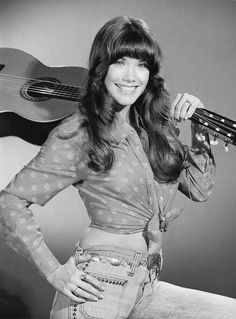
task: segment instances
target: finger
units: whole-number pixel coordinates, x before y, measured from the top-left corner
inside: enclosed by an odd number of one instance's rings
[[[86,282],[87,282],[93,286],[94,287],[101,291],[104,291],[104,288],[102,284],[94,277],[88,274],[87,274],[86,278]]]
[[[96,295],[94,292],[94,294],[90,291],[96,292],[95,288],[91,289],[88,284],[80,283],[79,286],[72,288],[71,291],[79,297],[87,300],[94,301],[98,301],[98,300],[103,298],[103,295],[100,293]]]
[[[184,92],[181,97],[176,104],[174,108],[174,117],[173,115],[174,119],[175,119],[179,121],[180,120],[180,116],[182,108],[185,102],[187,102],[188,98],[189,98],[189,94],[185,93]]]
[[[185,101],[182,106],[180,110],[179,111],[179,120],[181,121],[186,119],[186,115],[189,110],[191,107],[191,102],[189,101]]]
[[[190,106],[185,115],[185,119],[191,118],[191,117],[197,108],[204,108],[204,106],[202,102],[198,99],[196,99]]]
[[[82,255],[76,255],[69,258],[73,260],[75,265],[77,266],[78,264],[90,261],[92,257],[90,256],[92,255],[86,254]]]
[[[170,117],[173,118],[174,118],[174,110],[176,105],[179,101],[181,99],[182,95],[181,93],[177,93],[175,98],[171,105],[170,112]]]
[[[87,300],[78,296],[70,291],[69,291],[66,293],[63,294],[65,295],[75,302],[80,303],[78,304],[82,303],[85,303]]]
[[[93,276],[92,276],[87,273],[81,272],[81,271],[77,269],[77,270],[71,279],[71,283],[76,284],[74,285],[79,286],[83,285],[84,288],[88,287],[93,289],[92,292],[96,295],[98,294],[105,289],[101,283]],[[85,275],[85,279],[82,278],[82,275]]]
[[[104,291],[104,289],[100,284],[101,288],[100,290],[99,290],[93,286],[90,282],[86,282],[81,280],[76,283],[73,283],[73,286],[71,290],[74,288],[75,289],[81,289],[89,295],[84,295],[83,296],[87,298],[90,296],[91,298],[91,295],[96,296],[98,298],[102,298],[102,291]]]

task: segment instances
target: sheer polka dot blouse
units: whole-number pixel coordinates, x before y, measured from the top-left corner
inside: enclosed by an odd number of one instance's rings
[[[15,250],[33,260],[42,274],[47,275],[58,267],[59,263],[45,244],[39,225],[29,207],[32,203],[41,205],[45,205],[50,199],[67,186],[73,185],[77,188],[86,208],[91,221],[91,227],[96,227],[111,232],[124,234],[144,231],[155,214],[159,216],[168,216],[169,220],[174,217],[168,214],[174,197],[178,189],[194,200],[201,201],[206,199],[213,184],[214,170],[214,162],[211,152],[204,149],[199,145],[189,148],[188,167],[184,170],[176,183],[168,184],[160,184],[154,180],[153,174],[139,137],[134,129],[120,118],[111,134],[111,143],[115,156],[115,162],[108,174],[104,175],[95,172],[88,168],[88,154],[89,144],[87,134],[81,124],[83,119],[79,113],[75,113],[53,130],[35,158],[19,172],[5,190],[0,193],[0,236]]]

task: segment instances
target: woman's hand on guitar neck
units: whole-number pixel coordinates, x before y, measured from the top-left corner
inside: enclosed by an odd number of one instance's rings
[[[191,118],[191,117],[197,108],[204,108],[204,106],[200,99],[196,97],[193,95],[187,93],[181,94],[183,93],[178,93],[172,103],[170,111],[170,117],[174,120],[180,122],[185,120]]]

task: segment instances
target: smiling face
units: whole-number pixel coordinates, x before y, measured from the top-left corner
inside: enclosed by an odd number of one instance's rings
[[[123,57],[115,62],[109,66],[107,74],[105,80],[105,85],[110,95],[114,98],[116,102],[123,106],[131,106],[139,97],[145,89],[149,79],[149,71],[146,65],[146,63],[138,59],[127,57]]]

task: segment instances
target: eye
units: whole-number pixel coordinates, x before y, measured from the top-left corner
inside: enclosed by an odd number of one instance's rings
[[[143,68],[147,69],[148,67],[146,62],[144,61],[140,61],[142,62],[139,62],[138,66],[141,68]]]
[[[120,65],[124,65],[124,60],[122,59],[118,59],[118,60],[113,63],[113,64]]]

